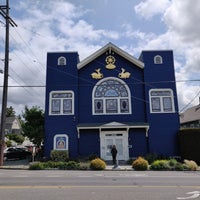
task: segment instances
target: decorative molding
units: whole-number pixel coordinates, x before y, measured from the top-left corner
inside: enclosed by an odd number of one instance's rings
[[[115,63],[115,58],[113,56],[109,55],[110,56],[107,56],[105,60],[107,64],[105,67],[108,69],[114,69],[117,67],[113,64]]]

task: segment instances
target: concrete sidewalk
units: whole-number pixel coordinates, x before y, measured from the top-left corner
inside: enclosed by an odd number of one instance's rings
[[[111,165],[107,165],[106,168],[106,170],[110,170],[121,171],[132,171],[133,169],[131,165],[121,165],[115,166]]]

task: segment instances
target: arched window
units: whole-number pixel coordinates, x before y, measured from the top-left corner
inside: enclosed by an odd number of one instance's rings
[[[131,97],[129,88],[124,81],[123,81],[117,78],[109,77],[99,81],[94,87],[93,90],[93,114],[95,115],[108,114],[130,114],[131,112]]]
[[[160,55],[156,55],[154,58],[154,64],[162,64],[163,62],[162,57]]]
[[[66,58],[62,56],[63,57],[59,57],[58,60],[58,65],[66,65]]]

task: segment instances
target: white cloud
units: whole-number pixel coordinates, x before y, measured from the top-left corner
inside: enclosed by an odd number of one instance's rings
[[[154,35],[151,39],[146,37],[146,33],[142,34],[146,39],[141,40],[140,45],[143,49],[170,49],[174,50],[174,54],[176,74],[176,78],[178,81],[183,80],[191,80],[186,82],[177,82],[177,87],[179,99],[179,105],[180,109],[186,105],[190,106],[198,104],[198,94],[200,89],[199,82],[194,81],[191,79],[199,79],[200,75],[200,50],[199,46],[200,42],[200,26],[198,26],[200,19],[199,11],[200,9],[200,1],[196,0],[192,1],[188,0],[170,0],[172,1],[165,0],[156,2],[152,0],[147,0],[142,2],[135,6],[135,10],[137,14],[142,16],[147,20],[153,16],[157,14],[162,14],[163,21],[166,25],[167,29],[165,33],[158,35]]]
[[[200,26],[198,25],[200,20],[199,9],[200,11],[200,1],[198,0],[193,0],[191,3],[191,0],[183,0],[185,1],[179,0],[173,0],[171,5],[166,11],[164,15],[164,19],[166,23],[170,30],[172,30],[178,34],[180,34],[179,35],[183,41],[199,45],[200,43],[199,34],[200,36]]]
[[[95,18],[91,20],[93,24],[84,16],[89,12],[92,13],[92,10],[83,9],[81,3],[76,6],[68,1],[64,0],[54,1],[56,0],[40,1],[26,1],[20,0],[18,6],[14,6],[17,13],[13,18],[18,25],[16,29],[10,28],[10,57],[12,60],[10,63],[10,72],[9,85],[44,85],[46,72],[46,53],[50,51],[78,51],[81,60],[92,53],[97,50],[110,41],[115,41],[132,55],[138,55],[143,49],[173,49],[174,53],[176,73],[177,80],[185,80],[198,75],[200,68],[200,57],[199,52],[200,36],[200,27],[198,24],[200,20],[200,16],[198,13],[200,9],[200,1],[198,0],[181,0],[160,0],[155,2],[155,0],[144,0],[135,6],[135,13],[147,20],[154,20],[153,16],[157,16],[162,19],[166,26],[166,33],[159,34],[155,32],[141,32],[139,25],[135,27],[136,23],[130,24],[125,20],[121,30],[115,30],[111,27],[118,21],[113,21],[109,29],[97,28],[97,24],[95,24]],[[21,88],[9,88],[9,104],[13,106],[19,114],[25,105],[38,105],[44,107],[44,88]],[[179,98],[179,103],[181,108],[192,100],[197,92],[199,86],[199,82],[189,84],[185,82],[177,83]],[[4,34],[3,33],[4,27],[0,24],[0,42],[3,43]],[[1,50],[2,46],[0,46],[0,58],[4,56]],[[107,8],[108,12],[110,12],[110,8]],[[99,9],[95,6],[94,10]],[[198,103],[195,99],[194,104]]]
[[[168,8],[170,4],[170,0],[157,0],[159,1],[151,0],[145,0],[143,1],[134,7],[135,11],[138,15],[140,15],[146,19],[148,19],[154,16],[154,15],[161,14],[167,9],[165,8]]]

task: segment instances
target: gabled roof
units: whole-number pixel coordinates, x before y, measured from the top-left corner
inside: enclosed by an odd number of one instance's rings
[[[78,69],[80,69],[98,57],[107,51],[113,51],[123,57],[129,61],[142,69],[144,68],[144,63],[134,57],[121,49],[113,44],[111,43],[109,43],[94,53],[90,55],[90,56],[86,58],[77,65]]]
[[[181,124],[194,121],[200,120],[200,103],[199,105],[192,107],[188,109],[183,113],[180,114],[180,122]]]

